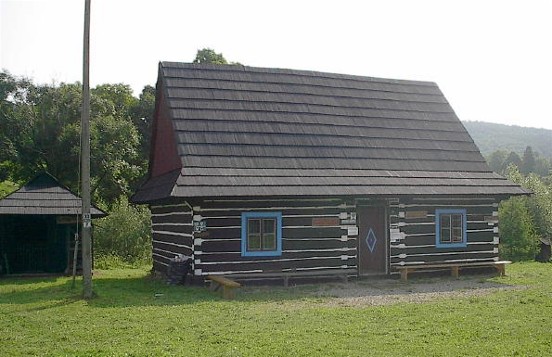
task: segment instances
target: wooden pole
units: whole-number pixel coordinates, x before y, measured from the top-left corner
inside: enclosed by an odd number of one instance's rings
[[[84,36],[83,57],[83,98],[81,128],[82,132],[81,161],[82,197],[82,258],[83,280],[83,298],[88,299],[93,297],[92,282],[92,268],[91,245],[91,220],[90,209],[91,205],[90,182],[90,96],[89,73],[90,26],[90,12],[91,0],[85,0]]]
[[[75,283],[77,271],[78,250],[79,248],[79,237],[78,233],[75,233],[74,240],[74,248],[73,257],[72,276],[72,283],[71,287],[73,288],[75,287]]]

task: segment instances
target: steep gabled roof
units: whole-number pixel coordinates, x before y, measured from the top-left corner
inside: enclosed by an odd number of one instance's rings
[[[21,188],[6,197],[0,201],[0,214],[52,215],[81,215],[81,199],[74,194],[67,188],[62,185],[52,176],[45,172],[38,175]],[[91,207],[91,213],[93,217],[102,217],[107,214],[95,207]]]
[[[256,68],[233,65],[205,65],[162,62],[159,69],[158,106],[164,107],[170,122],[180,164],[165,172],[150,173],[150,178],[134,197],[136,202],[149,202],[170,197],[325,195],[355,195],[480,194],[501,195],[526,194],[525,190],[491,171],[468,133],[435,83],[375,78],[295,70]],[[157,109],[156,121],[162,120]],[[163,138],[154,138],[154,142],[160,142]]]

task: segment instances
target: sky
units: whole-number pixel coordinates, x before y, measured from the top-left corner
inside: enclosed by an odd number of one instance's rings
[[[300,69],[387,78],[433,81],[437,83],[461,120],[489,122],[552,129],[552,1],[546,0],[333,0],[266,0],[260,1],[220,0],[91,0],[91,24],[90,77],[92,86],[105,83],[126,83],[139,95],[144,85],[155,85],[159,61],[193,62],[198,49],[211,48],[223,54],[226,59],[249,66]],[[84,0],[0,0],[0,68],[18,76],[26,76],[41,84],[82,81],[82,56]]]

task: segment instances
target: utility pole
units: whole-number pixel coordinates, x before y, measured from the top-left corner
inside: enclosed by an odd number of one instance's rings
[[[82,201],[82,258],[83,280],[83,298],[88,299],[93,297],[92,282],[91,229],[91,217],[90,212],[91,204],[90,181],[90,95],[89,70],[90,28],[90,10],[91,0],[85,0],[84,36],[83,47],[83,98],[81,124],[81,159]]]

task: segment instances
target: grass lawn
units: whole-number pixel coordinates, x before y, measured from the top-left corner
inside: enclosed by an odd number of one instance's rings
[[[35,355],[60,356],[368,356],[552,356],[552,264],[518,263],[507,267],[508,277],[479,276],[475,279],[494,281],[506,285],[522,285],[528,288],[504,290],[481,296],[443,298],[421,303],[402,303],[380,306],[340,306],[327,303],[333,298],[314,295],[312,284],[285,289],[277,286],[239,292],[236,300],[227,302],[203,287],[167,286],[163,281],[151,279],[146,270],[125,270],[97,271],[94,277],[94,289],[98,296],[89,302],[80,299],[80,283],[73,291],[69,278],[0,279],[0,356],[24,356]],[[449,278],[423,278],[423,282],[429,281]],[[407,284],[416,284],[417,278]]]

